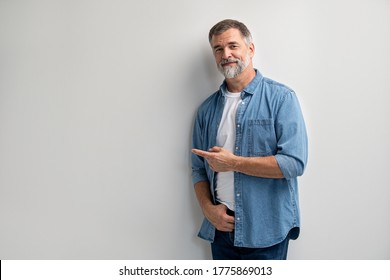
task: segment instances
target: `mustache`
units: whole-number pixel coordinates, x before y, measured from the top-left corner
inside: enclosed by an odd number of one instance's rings
[[[232,59],[222,59],[220,63],[221,66],[223,66],[228,63],[237,63],[241,61],[238,59],[234,59],[230,58]]]

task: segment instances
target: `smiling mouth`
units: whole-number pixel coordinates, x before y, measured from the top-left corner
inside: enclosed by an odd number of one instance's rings
[[[236,62],[235,61],[231,61],[229,62],[221,63],[222,68],[223,67],[230,66],[234,64],[236,64]]]

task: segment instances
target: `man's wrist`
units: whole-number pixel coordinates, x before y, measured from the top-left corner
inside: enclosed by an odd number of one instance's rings
[[[232,163],[232,171],[235,172],[240,172],[240,168],[242,161],[243,158],[239,156],[235,155],[234,156]]]

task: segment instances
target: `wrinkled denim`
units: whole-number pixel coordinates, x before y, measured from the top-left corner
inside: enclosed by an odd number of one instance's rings
[[[291,239],[298,239],[300,224],[300,216],[297,177],[303,174],[307,162],[308,152],[307,134],[304,121],[297,96],[292,90],[281,84],[262,76],[260,72],[256,69],[256,76],[245,88],[241,94],[242,102],[237,110],[236,121],[236,140],[235,155],[249,157],[260,157],[274,155],[285,178],[281,179],[271,179],[251,176],[236,172],[234,174],[235,216],[234,245],[239,247],[260,248],[269,247],[285,240],[291,229]],[[192,147],[198,149],[207,150],[216,145],[216,137],[224,106],[226,91],[226,81],[219,89],[202,103],[197,112],[193,129]],[[210,184],[210,190],[215,204],[215,174],[202,157],[192,154],[192,178],[193,184],[207,180]],[[211,242],[214,240],[215,228],[208,220],[204,219],[198,236]]]

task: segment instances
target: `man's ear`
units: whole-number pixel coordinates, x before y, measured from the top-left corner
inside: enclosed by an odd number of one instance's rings
[[[249,47],[250,53],[250,57],[253,58],[255,53],[255,45],[252,43],[250,43]]]

